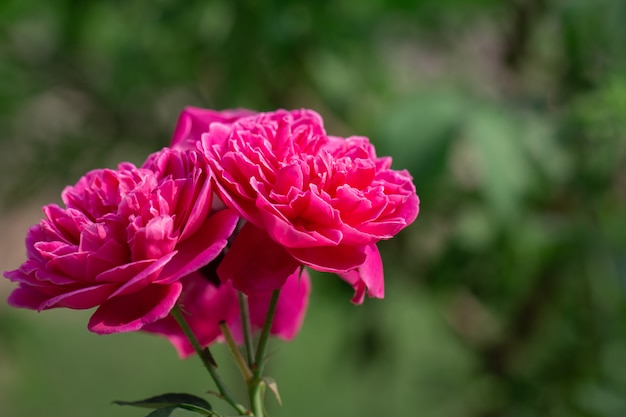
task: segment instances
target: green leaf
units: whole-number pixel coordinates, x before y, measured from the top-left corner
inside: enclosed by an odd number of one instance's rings
[[[204,399],[190,394],[182,393],[168,393],[136,401],[115,401],[112,403],[119,405],[126,405],[138,407],[158,409],[171,408],[171,407],[184,409],[206,415],[212,415],[212,406]]]
[[[197,417],[198,413],[197,411],[193,411],[186,409],[174,406],[167,406],[169,407],[160,408],[153,411],[149,413],[146,417]]]

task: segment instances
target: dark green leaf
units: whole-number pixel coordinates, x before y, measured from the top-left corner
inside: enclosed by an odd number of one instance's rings
[[[161,409],[165,407],[169,407],[180,408],[204,414],[206,415],[211,414],[212,408],[210,404],[205,400],[199,397],[190,394],[182,393],[168,393],[136,401],[114,401],[114,404],[121,405],[127,405],[146,408]]]
[[[193,411],[186,409],[174,406],[160,408],[149,413],[146,417],[197,417],[198,413],[197,411]]]

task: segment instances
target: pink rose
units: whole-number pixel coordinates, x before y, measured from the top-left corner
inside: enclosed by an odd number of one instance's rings
[[[243,334],[236,291],[230,282],[221,283],[216,274],[214,265],[210,265],[185,277],[181,281],[183,285],[183,292],[179,300],[185,318],[201,345],[206,346],[216,341],[223,341],[221,330],[219,326],[222,321],[227,323],[237,343],[243,343]],[[303,270],[300,276],[300,270],[288,278],[281,291],[271,329],[271,334],[286,340],[292,339],[302,325],[310,291],[310,281],[307,273]],[[164,336],[174,345],[180,356],[184,358],[194,353],[194,349],[174,319],[170,316],[146,326],[141,330]],[[264,323],[269,304],[271,293],[252,294],[248,299],[252,331],[260,330]]]
[[[230,209],[211,213],[212,194],[211,179],[202,155],[194,151],[176,151],[165,149],[151,156],[141,169],[129,163],[120,164],[117,170],[101,169],[89,172],[74,185],[65,189],[62,194],[66,209],[53,204],[43,208],[46,217],[28,231],[26,240],[27,259],[18,270],[4,272],[5,277],[20,284],[9,296],[11,306],[41,310],[59,307],[86,309],[97,307],[89,322],[88,329],[99,334],[135,331],[167,316],[180,296],[183,286],[180,279],[207,264],[221,253],[238,220],[237,214]]]
[[[288,276],[303,264],[317,270],[337,273],[355,288],[354,302],[361,302],[365,295],[382,298],[384,294],[382,265],[376,244],[379,240],[390,238],[414,221],[419,211],[419,201],[409,172],[390,169],[391,158],[378,158],[371,143],[364,137],[339,138],[326,135],[321,117],[311,110],[280,111],[249,115],[239,114],[237,118],[220,120],[213,111],[206,120],[194,119],[195,126],[186,130],[195,133],[188,138],[191,142],[200,136],[199,148],[203,151],[213,169],[219,194],[226,205],[235,209],[248,221],[242,228],[217,272],[223,280],[232,280],[235,288],[247,293],[264,292],[281,287]],[[179,143],[188,139],[178,136]]]

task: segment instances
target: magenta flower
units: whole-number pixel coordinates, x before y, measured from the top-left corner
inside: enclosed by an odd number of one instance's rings
[[[181,279],[183,291],[179,301],[185,318],[201,345],[206,346],[223,339],[219,322],[225,322],[229,327],[237,343],[243,343],[243,334],[236,291],[230,282],[221,283],[214,269],[203,268]],[[303,270],[301,275],[299,270],[288,278],[281,292],[271,329],[271,334],[285,340],[291,340],[299,330],[303,321],[310,291],[310,281],[307,273]],[[172,316],[169,316],[146,326],[141,330],[167,337],[182,358],[186,357],[194,353],[194,349]],[[269,304],[271,293],[252,294],[248,299],[252,331],[260,330],[264,323]]]
[[[391,170],[391,158],[379,158],[366,137],[339,138],[326,135],[320,115],[310,110],[284,111],[247,115],[241,111],[235,114],[229,110],[220,120],[219,113],[187,109],[180,118],[192,126],[177,129],[176,143],[190,143],[199,138],[199,145],[213,168],[218,192],[224,202],[248,221],[239,232],[217,273],[223,280],[232,280],[234,287],[248,294],[280,288],[291,274],[303,264],[320,271],[335,272],[355,287],[354,302],[361,303],[365,295],[382,298],[384,294],[382,263],[375,242],[390,238],[414,221],[419,211],[419,202],[410,174],[406,171]]]
[[[97,307],[88,324],[89,330],[101,334],[135,331],[167,316],[180,296],[183,286],[181,278],[207,264],[221,253],[239,218],[232,210],[211,211],[212,197],[211,179],[203,157],[199,152],[165,149],[151,156],[141,169],[129,163],[120,164],[117,170],[101,169],[89,172],[73,186],[66,188],[61,195],[66,209],[53,204],[42,208],[46,217],[29,229],[26,240],[27,259],[17,270],[4,272],[5,277],[20,284],[9,296],[11,306],[40,310],[62,307],[74,309],[86,309]]]

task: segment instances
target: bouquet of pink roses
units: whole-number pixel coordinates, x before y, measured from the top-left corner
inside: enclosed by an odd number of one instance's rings
[[[64,208],[53,204],[43,207],[45,217],[27,232],[27,259],[18,269],[4,272],[5,277],[18,284],[9,297],[9,305],[41,311],[50,308],[95,309],[87,329],[100,334],[140,331],[166,336],[183,358],[196,352],[214,380],[220,395],[240,416],[267,416],[262,400],[267,387],[277,393],[274,381],[262,375],[269,335],[291,340],[302,325],[311,283],[305,268],[334,273],[354,287],[353,303],[361,304],[366,295],[382,299],[384,292],[382,261],[375,243],[390,238],[415,220],[420,207],[410,173],[391,169],[391,158],[378,156],[368,138],[355,136],[342,138],[326,134],[320,115],[309,110],[258,113],[246,110],[216,111],[187,107],[180,116],[171,145],[149,156],[140,168],[123,162],[115,169],[93,169],[62,193]],[[205,399],[188,394],[166,394],[139,401],[117,403],[153,408],[149,416],[193,415],[220,416]],[[221,379],[208,346],[217,341],[227,342],[250,393],[247,401],[237,401]]]

